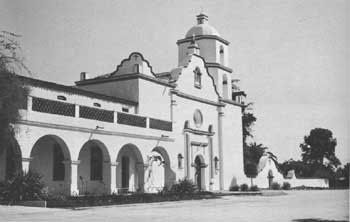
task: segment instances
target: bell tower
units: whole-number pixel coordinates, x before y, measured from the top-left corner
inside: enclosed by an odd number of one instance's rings
[[[232,76],[232,69],[228,67],[228,57],[229,53],[228,50],[229,42],[221,37],[217,30],[209,24],[209,20],[207,15],[201,13],[196,16],[197,24],[190,29],[186,34],[184,38],[177,41],[178,49],[178,63],[181,64],[183,60],[187,57],[189,47],[195,42],[199,49],[197,54],[203,58],[208,69],[210,74],[214,79],[216,86],[221,97],[225,99],[232,99],[232,82],[231,84]]]

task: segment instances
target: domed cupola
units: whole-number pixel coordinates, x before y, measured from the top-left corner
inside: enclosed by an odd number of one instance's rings
[[[209,73],[213,78],[216,86],[221,97],[225,99],[230,99],[232,96],[232,85],[231,78],[232,70],[229,66],[228,62],[229,46],[229,42],[221,37],[216,29],[208,24],[208,16],[202,13],[196,16],[197,20],[197,25],[193,26],[186,34],[185,38],[181,39],[177,41],[178,49],[178,62],[179,66],[184,65],[183,61],[187,61],[189,55],[197,55],[203,58],[205,63],[205,67],[207,68]]]
[[[206,35],[220,36],[217,30],[213,27],[208,24],[208,16],[202,13],[198,15],[197,16],[197,25],[193,26],[186,34],[185,38],[188,38],[193,36],[193,35],[197,36]]]

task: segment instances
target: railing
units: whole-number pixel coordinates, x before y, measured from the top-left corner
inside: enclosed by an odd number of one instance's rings
[[[75,117],[75,105],[73,104],[50,100],[41,98],[33,97],[32,100],[32,110],[34,111],[52,114]]]
[[[117,123],[127,125],[141,127],[146,128],[147,126],[147,118],[145,117],[134,115],[118,112],[117,115]]]
[[[113,123],[115,122],[119,124],[139,127],[167,131],[172,131],[172,122],[153,118],[149,118],[142,116],[130,114],[129,113],[117,112],[117,118],[115,121],[114,114],[115,111],[107,110],[79,105],[79,106],[74,104],[52,100],[35,97],[32,97],[32,110],[39,112],[53,114],[66,116],[75,117],[76,105],[79,110],[79,118],[89,119]],[[27,105],[23,105],[22,109],[27,109]],[[149,126],[147,126],[147,119],[149,119]]]
[[[114,113],[115,112],[106,110],[94,108],[84,106],[80,106],[79,109],[79,117],[87,119],[99,120],[100,121],[109,122],[113,123],[114,121]]]
[[[161,130],[168,131],[172,131],[172,122],[162,120],[151,118],[149,118],[149,128]]]

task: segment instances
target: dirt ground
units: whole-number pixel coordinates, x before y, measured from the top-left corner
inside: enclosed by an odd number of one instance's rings
[[[96,207],[76,209],[50,209],[30,207],[12,206],[0,206],[0,221],[58,221],[62,222],[75,221],[93,222],[108,221],[119,221],[123,222],[136,221],[173,222],[193,221],[198,222],[237,221],[241,222],[250,221],[276,221],[280,222],[284,221],[305,222],[323,222],[327,221],[338,222],[349,220],[349,190],[322,190],[320,191],[289,191],[288,195],[278,196],[227,196],[220,199],[172,202],[145,204],[138,204],[118,206]]]

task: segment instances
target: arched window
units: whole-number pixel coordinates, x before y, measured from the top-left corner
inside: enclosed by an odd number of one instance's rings
[[[224,57],[224,47],[222,46],[220,46],[219,53],[220,59],[220,63],[221,65],[225,65],[224,62],[225,64]]]
[[[199,68],[197,67],[194,71],[194,86],[197,88],[201,88],[202,84],[201,86],[201,75],[202,75]]]
[[[214,166],[215,170],[219,170],[219,161],[218,157],[215,157],[214,160]]]
[[[228,79],[225,73],[223,76],[222,86],[223,88],[223,98],[227,99],[228,97]]]
[[[133,73],[140,73],[139,70],[140,72],[139,68],[139,64],[135,64],[133,67]]]
[[[63,162],[64,160],[64,155],[61,148],[59,144],[55,143],[53,147],[53,180],[56,181],[60,181],[64,180],[65,176],[65,167]]]
[[[90,158],[90,179],[93,180],[102,180],[103,168],[103,157],[102,152],[100,148],[96,146],[92,146],[90,152],[91,157]]]
[[[177,157],[178,159],[178,168],[181,169],[183,168],[183,158],[182,154],[179,153]]]

